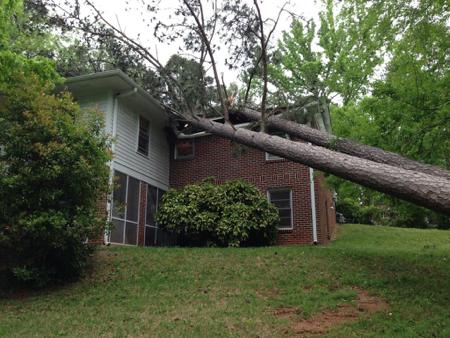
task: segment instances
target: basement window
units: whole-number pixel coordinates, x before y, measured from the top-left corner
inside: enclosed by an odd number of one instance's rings
[[[289,189],[269,189],[267,192],[268,200],[272,203],[278,208],[280,217],[279,230],[289,230],[293,229],[292,200],[292,190],[288,188]]]
[[[175,149],[175,159],[184,159],[193,157],[195,154],[195,147],[194,140],[179,140],[177,144],[176,142]]]

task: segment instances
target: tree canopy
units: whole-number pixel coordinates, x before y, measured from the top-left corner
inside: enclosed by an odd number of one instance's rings
[[[18,71],[22,71],[26,74],[39,74],[42,81],[50,81],[52,82],[60,80],[60,75],[55,71],[56,62],[42,55],[38,51],[41,49],[46,49],[52,40],[49,32],[42,33],[32,27],[28,26],[29,13],[24,10],[23,1],[19,0],[0,0],[0,63],[2,71],[0,73],[0,90],[10,87],[15,86],[15,75]]]
[[[334,107],[332,111],[334,124],[333,129],[336,134],[391,151],[415,160],[449,169],[450,165],[448,149],[450,145],[448,129],[450,124],[449,73],[450,61],[448,57],[448,51],[450,47],[449,6],[446,2],[418,1],[420,2],[405,1],[400,4],[392,1],[373,3],[369,9],[377,11],[390,19],[387,28],[373,27],[385,35],[387,57],[378,77],[374,77],[371,82],[371,94],[341,107]],[[449,228],[450,224],[448,219],[382,195],[360,188],[351,186],[343,182],[335,182],[342,194],[362,201],[363,205],[384,205],[393,212],[394,224],[406,226],[423,226],[436,224],[440,227]]]

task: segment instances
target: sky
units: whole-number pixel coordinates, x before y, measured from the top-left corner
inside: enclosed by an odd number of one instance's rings
[[[150,49],[153,54],[157,55],[160,62],[165,64],[169,57],[179,51],[180,43],[164,44],[160,43],[153,37],[153,25],[147,26],[148,22],[142,21],[149,17],[145,10],[136,8],[137,1],[129,0],[124,1],[98,0],[92,0],[95,6],[104,13],[105,18],[111,23],[120,28],[130,37],[134,38],[139,37],[143,45]],[[302,15],[306,18],[317,18],[320,7],[316,0],[291,0],[291,2],[286,8],[298,15]],[[261,3],[260,6],[263,18],[276,18],[283,2],[266,0]],[[160,0],[161,6],[166,9],[159,13],[157,19],[153,24],[158,20],[163,20],[167,22],[173,18],[174,8],[178,5],[178,0]],[[238,75],[229,71],[224,65],[225,53],[220,53],[217,61],[219,72],[225,72],[225,82],[233,82]],[[286,12],[281,18],[277,28],[277,34],[274,38],[279,39],[283,30],[289,31],[289,26],[291,21],[289,16]],[[126,3],[135,8],[130,11],[126,10]],[[251,5],[254,1],[247,0]],[[204,5],[205,9],[210,2]]]

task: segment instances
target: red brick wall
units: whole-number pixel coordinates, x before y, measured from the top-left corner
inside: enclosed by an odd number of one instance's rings
[[[171,151],[170,188],[179,188],[202,180],[207,177],[214,176],[217,184],[222,184],[228,180],[242,178],[256,185],[264,195],[268,189],[277,188],[291,188],[293,204],[293,230],[287,230],[279,231],[277,238],[277,245],[288,245],[313,244],[313,237],[311,203],[311,195],[309,179],[309,168],[303,165],[285,160],[276,160],[266,161],[265,153],[251,148],[246,148],[244,153],[236,156],[232,154],[238,149],[238,145],[233,145],[231,141],[223,138],[212,136],[204,136],[195,139],[195,157],[187,159],[174,160],[173,146]],[[324,232],[325,228],[318,227],[319,244],[324,243],[327,236]],[[322,198],[316,192],[316,200]],[[319,220],[319,211],[315,212]]]
[[[105,217],[106,219],[108,218],[107,203],[107,194],[105,193],[104,197],[98,201],[98,211],[96,212],[96,216]],[[91,244],[103,244],[104,242],[104,233],[102,232],[103,233],[99,233],[97,237],[93,238],[88,238],[88,243]]]
[[[138,229],[138,246],[144,246],[145,242],[145,227],[146,207],[147,185],[148,184],[142,181],[141,180],[140,199]]]

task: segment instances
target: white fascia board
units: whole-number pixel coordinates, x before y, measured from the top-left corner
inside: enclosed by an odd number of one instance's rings
[[[161,118],[168,119],[168,116],[165,112],[163,105],[124,73],[120,70],[111,70],[108,71],[68,78],[65,80],[64,84],[58,84],[55,89],[56,91],[60,91],[64,89],[64,87],[68,87],[69,91],[77,92],[84,91],[89,91],[97,89],[110,89],[117,95],[124,92],[128,92],[135,89],[137,94],[132,100],[138,100],[141,106],[145,108],[148,104],[156,110],[156,114]]]

